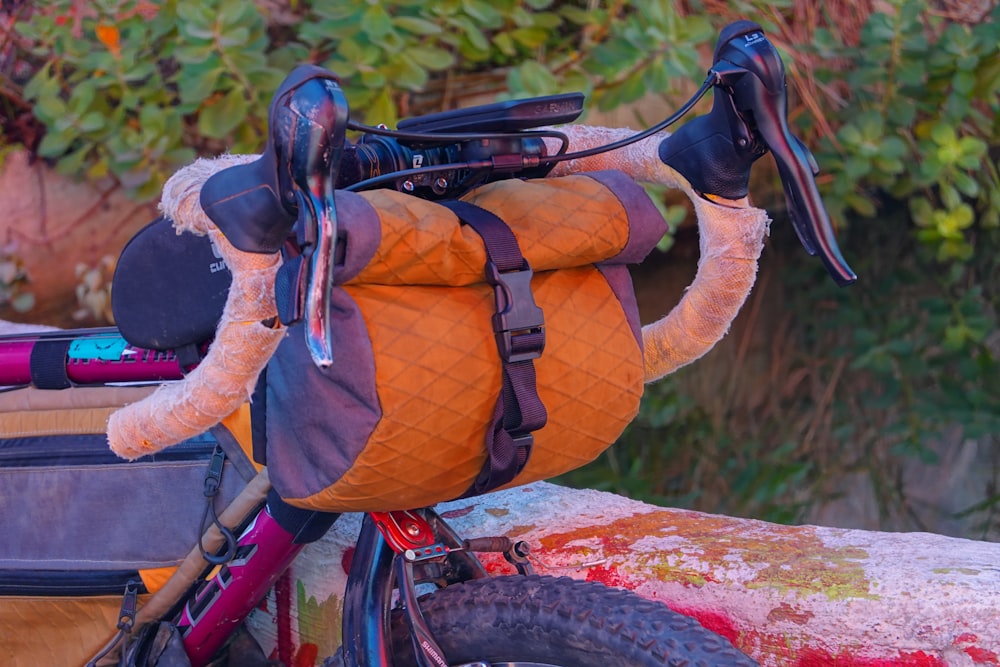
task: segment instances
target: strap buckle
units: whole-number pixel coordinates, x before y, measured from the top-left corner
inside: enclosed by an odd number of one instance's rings
[[[496,312],[492,318],[493,327],[500,356],[506,363],[515,363],[539,358],[543,351],[545,343],[543,310],[535,303],[531,289],[532,271],[526,260],[520,270],[500,272],[494,262],[488,261],[486,265],[486,280],[493,287],[496,301]]]

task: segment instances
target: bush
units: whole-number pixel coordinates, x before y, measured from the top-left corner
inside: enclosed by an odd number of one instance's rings
[[[154,196],[167,175],[199,153],[259,151],[270,95],[285,73],[299,62],[317,62],[340,75],[355,118],[393,125],[401,115],[439,110],[473,95],[533,95],[573,89],[589,92],[603,109],[633,101],[649,90],[670,94],[672,80],[700,76],[696,46],[711,39],[712,29],[705,17],[682,15],[668,1],[624,3],[591,11],[574,2],[469,0],[312,3],[294,3],[288,13],[266,16],[258,6],[238,0],[102,0],[91,3],[57,0],[41,6],[22,5],[15,28],[17,46],[31,76],[18,94],[16,85],[3,89],[16,110],[29,103],[45,134],[35,149],[40,156],[54,161],[59,171],[95,179],[111,175],[141,199]]]

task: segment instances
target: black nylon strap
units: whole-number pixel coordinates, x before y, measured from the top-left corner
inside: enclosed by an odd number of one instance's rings
[[[480,495],[512,481],[527,462],[533,442],[532,433],[546,424],[547,413],[538,395],[533,360],[541,354],[545,341],[542,312],[536,305],[530,291],[531,271],[509,226],[493,213],[467,202],[450,201],[441,203],[451,210],[482,238],[487,256],[486,277],[497,295],[497,312],[492,320],[502,363],[502,390],[486,440],[488,457],[475,481],[462,497]]]
[[[72,340],[48,340],[42,339],[36,341],[31,349],[30,360],[30,371],[32,384],[39,389],[65,389],[72,385],[67,373],[67,356]]]

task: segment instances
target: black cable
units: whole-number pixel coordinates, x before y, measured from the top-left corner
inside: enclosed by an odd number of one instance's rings
[[[468,133],[424,134],[400,131],[348,122],[349,129],[375,134],[399,140],[428,143],[464,142],[482,139],[540,136],[541,137],[558,135],[564,144],[556,154],[549,156],[530,156],[522,168],[546,167],[565,161],[584,158],[621,148],[651,136],[674,124],[690,111],[716,82],[715,74],[711,72],[698,89],[678,110],[656,125],[633,135],[605,145],[574,152],[565,152],[569,142],[564,134],[553,131],[528,131],[513,133],[492,133],[480,134]],[[351,191],[357,191],[370,189],[413,176],[459,170],[489,170],[496,166],[491,159],[414,168],[387,173],[352,184],[343,189]]]

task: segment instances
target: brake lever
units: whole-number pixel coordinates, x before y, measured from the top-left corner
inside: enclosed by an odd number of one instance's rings
[[[292,151],[288,158],[299,214],[297,224],[306,264],[304,313],[306,345],[317,368],[328,368],[333,361],[330,325],[330,308],[337,229],[337,212],[335,200],[335,184],[345,146],[349,107],[342,90],[332,78],[315,78],[310,83],[310,87],[291,99],[289,107],[300,121],[294,124]]]
[[[684,176],[695,190],[704,196],[714,195],[728,199],[747,197],[751,164],[769,151],[774,156],[785,194],[789,214],[798,237],[809,254],[819,256],[830,275],[841,287],[855,282],[857,277],[841,255],[830,220],[815,183],[818,166],[813,156],[799,139],[792,134],[787,121],[787,101],[784,68],[780,56],[759,25],[750,21],[739,21],[726,27],[720,35],[709,76],[713,79],[715,96],[711,112],[688,123],[661,143],[659,153],[661,160]]]
[[[314,65],[299,65],[286,77],[273,96],[268,117],[269,135],[263,153],[257,160],[223,169],[205,181],[200,194],[201,207],[237,249],[247,252],[271,253],[283,250],[293,231],[300,254],[286,254],[275,281],[275,297],[279,320],[287,326],[305,319],[306,344],[314,363],[322,369],[331,365],[333,357],[329,323],[333,265],[337,232],[337,214],[334,196],[335,186],[345,146],[349,112],[348,102],[334,74]]]

